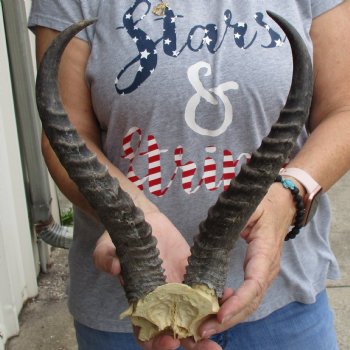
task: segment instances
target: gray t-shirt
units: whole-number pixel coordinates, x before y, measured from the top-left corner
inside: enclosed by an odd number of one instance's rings
[[[160,1],[131,0],[34,0],[28,27],[40,25],[61,31],[72,23],[85,18],[99,17],[97,24],[80,33],[79,37],[89,43],[91,50],[86,76],[91,92],[94,110],[100,125],[104,151],[110,160],[130,178],[170,219],[190,243],[209,208],[239,170],[240,166],[258,146],[276,119],[286,100],[291,81],[292,67],[290,46],[281,29],[265,12],[270,10],[283,16],[297,28],[312,54],[312,45],[309,34],[312,19],[339,4],[340,0],[237,1],[218,0],[170,1],[171,10],[164,17],[154,15],[151,10]],[[325,279],[338,277],[338,267],[328,242],[330,215],[328,200],[324,194],[314,218],[295,240],[288,241],[284,245],[280,274],[269,289],[260,307],[248,320],[256,320],[293,301],[314,303],[316,294],[325,288]],[[96,270],[92,261],[92,254],[97,238],[104,229],[76,208],[74,242],[70,252],[70,290],[69,307],[75,319],[92,328],[109,331],[131,331],[129,321],[118,321],[118,314],[127,307],[126,299],[117,279]],[[239,239],[231,255],[231,265],[227,285],[236,289],[242,282],[246,243]],[[297,151],[305,141],[308,133],[304,130],[298,141]]]

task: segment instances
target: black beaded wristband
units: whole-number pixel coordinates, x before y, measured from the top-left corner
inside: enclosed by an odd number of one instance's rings
[[[302,225],[305,213],[305,208],[304,204],[303,199],[299,193],[299,190],[292,180],[286,179],[284,178],[280,175],[278,175],[275,180],[275,182],[280,182],[284,188],[285,188],[291,191],[296,207],[296,214],[295,219],[293,224],[294,226],[290,232],[286,235],[285,240],[286,242],[290,239],[294,239],[299,232],[303,225]]]

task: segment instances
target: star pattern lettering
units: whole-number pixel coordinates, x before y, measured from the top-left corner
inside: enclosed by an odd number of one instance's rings
[[[203,42],[207,44],[208,46],[212,40],[212,38],[211,40],[209,36],[205,36],[203,39]]]
[[[142,52],[141,53],[141,58],[147,59],[150,54],[151,53],[146,50],[148,49],[146,49]]]
[[[279,39],[277,40],[275,40],[276,46],[279,47],[283,46],[283,42]]]
[[[207,49],[212,53],[216,53],[215,43],[217,42],[218,30],[218,26],[214,24],[209,24],[206,26],[196,26],[188,33],[187,42],[179,51],[177,48],[177,38],[176,34],[177,30],[176,25],[177,19],[184,16],[177,16],[168,8],[167,15],[162,16],[164,21],[163,28],[163,35],[161,39],[154,42],[149,34],[138,27],[139,22],[145,18],[146,14],[139,17],[140,19],[136,21],[133,20],[133,8],[124,14],[124,27],[118,27],[117,29],[126,28],[130,37],[137,46],[139,54],[137,58],[139,62],[135,79],[129,87],[121,89],[117,86],[120,81],[120,77],[124,74],[124,67],[120,72],[115,80],[115,84],[118,92],[122,95],[132,92],[140,86],[149,76],[155,72],[155,67],[157,66],[158,54],[156,47],[160,40],[163,40],[163,50],[166,55],[171,56],[175,58],[180,56],[186,45],[193,51],[201,51],[201,48]],[[246,22],[239,22],[231,24],[232,14],[227,10],[223,16],[225,21],[232,29],[236,45],[243,50],[245,50],[244,43],[244,36],[248,26]],[[268,48],[276,47],[280,47],[284,45],[280,35],[272,30],[270,26],[262,21],[262,15],[255,14],[254,17],[258,24],[266,30],[270,35],[271,41]],[[192,40],[197,37],[193,33],[199,28],[201,28],[201,42],[197,48],[192,47]],[[219,44],[218,49],[222,46]],[[141,2],[144,0],[137,0]]]

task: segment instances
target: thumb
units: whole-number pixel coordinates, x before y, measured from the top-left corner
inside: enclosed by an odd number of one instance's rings
[[[114,276],[120,274],[121,270],[120,263],[115,253],[115,247],[110,240],[105,240],[98,243],[94,251],[93,256],[93,260],[96,267],[98,269]]]
[[[260,203],[247,222],[244,228],[241,232],[241,234],[240,234],[243,239],[246,239],[249,234],[251,230],[260,218],[262,215],[264,210],[262,204]]]

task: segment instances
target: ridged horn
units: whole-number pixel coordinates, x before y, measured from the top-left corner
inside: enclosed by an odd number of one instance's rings
[[[310,107],[313,87],[312,64],[306,46],[297,31],[283,18],[268,11],[269,16],[283,29],[291,45],[293,58],[293,74],[291,88],[285,105],[281,112],[278,120],[272,127],[268,136],[264,138],[260,147],[253,154],[249,163],[243,166],[238,176],[231,183],[228,189],[220,195],[215,205],[209,209],[207,219],[200,224],[199,234],[195,238],[184,281],[187,285],[204,284],[214,290],[218,297],[222,295],[226,280],[229,263],[229,253],[242,230],[250,217],[264,197],[277,175],[282,165],[286,162],[307,119]]]
[[[114,244],[120,261],[123,275],[125,292],[129,302],[136,301],[166,282],[161,265],[162,261],[159,257],[159,253],[156,247],[156,239],[152,236],[151,227],[145,222],[143,212],[135,206],[129,195],[121,189],[117,180],[110,176],[106,167],[98,162],[96,155],[89,150],[70,122],[61,102],[58,84],[58,70],[61,57],[65,48],[69,42],[77,33],[97,20],[87,20],[72,25],[57,36],[45,54],[39,67],[36,85],[36,96],[38,109],[43,128],[53,149],[72,180],[76,183],[81,192],[95,211],[109,233]]]

